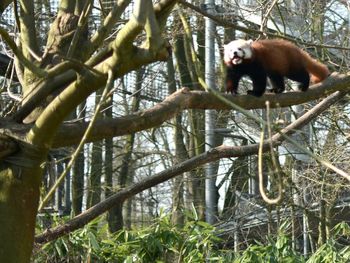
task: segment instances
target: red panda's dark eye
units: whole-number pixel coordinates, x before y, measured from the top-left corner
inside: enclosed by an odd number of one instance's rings
[[[243,50],[241,49],[243,48],[238,48],[239,51]]]

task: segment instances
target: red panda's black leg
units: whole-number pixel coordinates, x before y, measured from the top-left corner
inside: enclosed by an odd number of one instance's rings
[[[267,80],[267,76],[265,72],[263,71],[257,71],[249,75],[251,77],[253,84],[253,89],[252,91],[248,90],[247,93],[247,94],[259,97],[263,95],[266,89]]]
[[[236,71],[233,67],[227,67],[226,78],[226,91],[227,93],[231,93],[234,95],[238,94],[237,92],[239,80],[243,76]]]
[[[299,82],[298,88],[302,91],[306,91],[307,90],[309,86],[310,78],[309,73],[305,70],[303,70],[290,76],[287,77],[295,81]]]
[[[226,81],[226,92],[235,95],[237,94],[237,86],[234,85],[232,79],[229,79],[229,77]]]
[[[275,93],[281,93],[285,90],[284,77],[278,74],[269,74],[269,76],[270,82],[272,86],[272,91]]]

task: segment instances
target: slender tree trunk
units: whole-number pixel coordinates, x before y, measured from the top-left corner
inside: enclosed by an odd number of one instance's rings
[[[126,185],[127,180],[129,172],[129,167],[131,159],[133,149],[134,139],[134,134],[132,134],[127,136],[125,148],[125,154],[122,158],[121,170],[120,171],[118,178],[118,188],[124,188]],[[123,203],[117,203],[114,208],[109,211],[109,218],[108,216],[109,224],[109,229],[112,233],[117,231],[123,228],[124,227],[123,208]]]
[[[102,159],[102,143],[98,142],[94,142],[92,147],[91,162],[91,169],[89,177],[89,184],[87,200],[87,207],[90,207],[96,204],[101,201],[101,188],[102,166],[103,168]]]
[[[183,175],[173,178],[173,186],[172,209],[172,220],[173,224],[182,226],[184,223],[183,211],[184,205],[184,194],[183,179]],[[188,154],[184,142],[183,135],[182,118],[182,114],[178,114],[175,119],[175,149],[176,163],[180,163],[184,161],[188,158]]]
[[[103,143],[99,142],[95,142],[92,144],[91,163],[91,168],[89,176],[89,184],[87,198],[87,207],[90,207],[96,204],[101,201],[101,182],[103,162],[102,157],[102,151]],[[99,90],[97,93],[96,91],[95,105],[98,105],[101,94],[103,94]]]
[[[184,221],[183,213],[184,203],[184,197],[183,176],[179,176],[173,179],[172,210],[172,221],[174,225],[183,225]],[[178,114],[174,120],[174,131],[175,149],[176,163],[180,163],[189,157],[184,143],[182,121],[182,114]],[[168,78],[168,91],[170,95],[176,91],[175,70],[172,58],[169,58],[167,62]]]
[[[132,210],[133,198],[130,198],[126,200],[123,207],[123,211],[124,227],[129,230],[132,228]],[[128,185],[132,184],[134,176],[134,172],[132,168],[132,171],[129,171],[128,181],[127,183]]]
[[[319,225],[319,230],[318,245],[321,246],[326,242],[326,204],[325,200],[321,199],[319,202],[320,209],[319,212],[319,218],[320,216]]]
[[[133,149],[134,145],[135,135],[134,133],[126,136],[126,142],[124,148],[125,153],[121,161],[121,167],[120,172],[117,179],[118,183],[118,188],[124,188],[129,180],[128,180],[130,165],[131,165]],[[112,233],[121,229],[124,227],[123,208],[123,203],[118,203],[114,208],[109,211],[108,219],[109,229]],[[142,79],[145,71],[141,69],[137,72],[135,90],[135,95],[133,99],[130,112],[136,112],[139,108],[140,99],[142,83]]]
[[[113,139],[111,138],[107,138],[109,139],[105,139],[105,185],[106,187],[105,194],[106,199],[114,193],[113,186]],[[114,231],[114,227],[116,224],[113,217],[113,209],[112,209],[108,211],[107,216],[107,220],[109,228],[109,229],[112,233]],[[112,103],[112,99],[109,99],[106,104],[106,108],[105,115],[108,118],[112,118],[113,112]]]
[[[204,219],[205,200],[204,193],[204,177],[203,175],[204,171],[201,167],[193,171],[189,172],[187,177],[188,179],[186,182],[187,193],[186,197],[187,199],[186,204],[193,204],[196,209],[200,219]],[[193,80],[189,71],[189,65],[193,62],[188,61],[190,54],[186,55],[185,40],[184,34],[180,34],[176,39],[174,46],[174,52],[176,59],[178,62],[177,68],[180,76],[180,82],[182,87],[187,86],[185,87],[193,88],[193,84],[197,80]],[[193,156],[204,152],[204,147],[205,143],[204,136],[204,112],[199,110],[190,110],[191,127],[190,142],[192,142],[193,149],[188,157]],[[181,29],[181,25],[180,21],[175,20],[174,25]],[[204,57],[203,49],[199,49],[199,55],[202,55],[202,60]],[[200,40],[204,41],[203,36]]]
[[[82,150],[79,154],[74,164],[72,174],[72,203],[73,215],[77,215],[81,213],[82,211],[83,200],[84,192],[84,176],[85,172],[84,171],[85,167],[84,162],[85,161],[84,156],[84,151]],[[84,118],[85,116],[85,104],[81,104],[78,108],[78,113],[81,113],[76,117],[80,118]]]
[[[236,192],[242,193],[245,192],[249,192],[248,185],[249,175],[249,171],[248,167],[249,163],[248,157],[240,157],[233,161],[231,168],[229,170],[228,178],[231,173],[231,179],[229,180],[230,184],[228,188],[226,193],[225,198],[223,209],[222,216],[227,219],[231,218],[234,213],[236,204],[240,201],[236,199]]]
[[[81,213],[82,211],[83,200],[84,192],[84,153],[85,152],[81,151],[78,156],[75,163],[73,168],[72,179],[72,203],[73,215],[77,215]]]

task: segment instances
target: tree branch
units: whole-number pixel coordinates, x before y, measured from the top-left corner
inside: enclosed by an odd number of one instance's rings
[[[46,71],[38,67],[29,60],[22,52],[17,46],[15,42],[12,39],[6,30],[0,27],[0,34],[3,39],[6,43],[11,49],[14,54],[20,62],[22,64],[32,72],[36,75],[40,77],[47,77],[47,75],[48,75]],[[24,46],[23,49],[25,48]]]
[[[159,126],[164,122],[172,118],[179,112],[185,109],[207,109],[230,110],[231,108],[213,95],[207,92],[201,91],[194,91],[184,88],[174,93],[168,97],[162,102],[149,109],[134,114],[119,118],[98,120],[94,129],[87,141],[96,141],[107,138],[128,134]],[[291,106],[322,98],[336,91],[350,92],[350,75],[335,74],[322,83],[313,86],[306,92],[301,92],[293,91],[280,94],[266,94],[258,98],[250,95],[234,96],[230,94],[223,94],[225,98],[246,109],[252,109],[265,108],[265,101],[269,101],[272,108]],[[68,123],[62,125],[57,134],[53,143],[53,148],[78,144],[88,124],[89,123]]]
[[[115,77],[119,77],[126,73],[139,67],[144,64],[153,62],[159,60],[164,60],[167,54],[164,49],[160,52],[155,54],[147,51],[147,49],[134,47],[131,54],[129,53],[123,55],[126,60],[121,68],[116,65],[118,61],[114,58],[107,59],[112,54],[106,55],[108,51],[112,50],[114,43],[110,45],[110,47],[105,49],[97,55],[93,57],[86,62],[87,67],[92,67],[100,63],[98,70],[103,72],[107,72],[109,67],[113,67],[118,72],[115,72]],[[53,78],[42,83],[36,88],[33,89],[24,101],[22,106],[13,117],[15,121],[20,122],[42,101],[46,99],[46,97],[54,91],[75,81],[76,75],[73,70],[67,70],[61,74],[55,76],[56,72],[55,67],[61,67],[61,63],[47,72],[48,76]],[[130,1],[124,1],[116,6],[106,19],[104,26],[100,30],[98,34],[93,37],[91,41],[94,48],[103,40],[103,36],[107,34],[116,18],[119,16],[126,7]],[[171,9],[175,4],[176,0],[164,0],[157,3],[154,8],[159,23],[162,24],[167,17],[166,14],[170,13]],[[118,47],[124,51],[125,51],[125,47]],[[125,31],[131,31],[123,29],[122,34]],[[96,91],[99,87],[98,85],[95,89]]]
[[[230,110],[230,107],[210,93],[198,90],[194,91],[184,88],[174,93],[162,102],[149,109],[144,110],[131,115],[111,119],[107,118],[98,120],[86,142],[91,142],[99,140],[133,133],[158,126],[175,116],[179,112],[185,109],[207,109]],[[252,109],[265,108],[265,101],[269,100],[272,107],[285,107],[303,103],[320,98],[338,90],[346,93],[350,93],[350,75],[335,74],[325,82],[319,85],[314,85],[306,92],[288,92],[281,94],[266,94],[259,98],[254,97],[249,95],[233,96],[229,94],[222,94],[225,98],[245,109]],[[66,123],[62,124],[53,140],[51,147],[56,148],[75,145],[79,143],[89,123],[80,123]],[[0,123],[0,132],[19,141],[26,141],[25,136],[34,125],[28,125],[24,126],[15,122],[3,122]]]
[[[259,144],[251,144],[253,145],[241,146],[219,146],[211,150],[192,158],[152,176],[145,179],[137,183],[118,192],[105,200],[94,206],[62,225],[52,229],[48,229],[43,233],[35,237],[35,241],[38,243],[43,243],[48,242],[82,227],[93,219],[105,212],[117,204],[122,202],[126,199],[131,197],[145,190],[168,180],[180,174],[196,168],[209,162],[213,162],[222,158],[228,158],[245,156],[255,154],[259,151]],[[284,135],[290,135],[301,128],[319,115],[347,94],[343,92],[335,92],[314,107],[274,136],[263,144],[263,151],[269,150],[271,144],[274,146],[280,145],[284,139]]]
[[[44,110],[35,122],[35,124],[28,134],[27,138],[28,142],[44,148],[50,147],[52,139],[56,133],[57,129],[64,119],[71,111],[91,94],[105,84],[107,72],[111,69],[116,76],[120,76],[142,65],[155,61],[164,60],[169,54],[164,55],[165,46],[156,52],[151,52],[146,49],[134,47],[132,43],[134,39],[142,30],[146,22],[149,12],[144,15],[141,9],[152,1],[146,2],[141,0],[136,2],[134,14],[123,28],[119,32],[117,37],[112,45],[113,55],[105,60],[94,68],[94,71],[88,70],[81,70],[81,75],[76,81],[72,83],[59,94]]]
[[[91,39],[90,43],[92,47],[92,52],[96,50],[105,39],[107,36],[111,31],[113,27],[120,17],[121,15],[129,4],[130,4],[131,0],[126,0],[124,1],[118,1],[105,19],[102,26],[98,29]]]
[[[74,54],[79,41],[82,36],[83,33],[85,28],[88,21],[88,16],[90,15],[92,8],[92,6],[93,4],[91,0],[90,1],[86,1],[84,8],[79,17],[78,23],[69,47],[67,53],[67,58],[72,58]]]
[[[73,13],[75,8],[75,1],[67,0],[61,0],[59,4],[59,14],[60,12],[67,13]]]
[[[20,25],[21,32],[20,35],[22,46],[22,51],[25,57],[30,60],[31,58],[29,50],[33,50],[36,54],[39,50],[36,35],[36,31],[34,13],[34,1],[30,0],[20,0],[20,15],[19,19],[21,24]]]

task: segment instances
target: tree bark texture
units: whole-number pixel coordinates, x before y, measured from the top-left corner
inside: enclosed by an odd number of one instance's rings
[[[42,169],[38,167],[32,168],[28,168],[13,164],[2,162],[0,166],[0,241],[0,262],[16,263],[29,262],[33,244],[35,224],[39,198],[39,188],[41,184]]]

